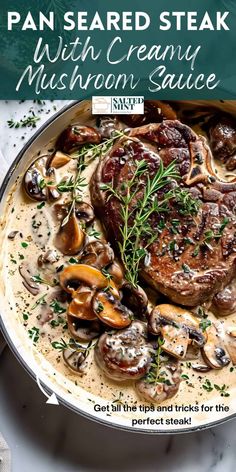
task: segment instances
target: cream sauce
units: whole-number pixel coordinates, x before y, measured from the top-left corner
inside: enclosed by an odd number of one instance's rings
[[[40,317],[43,307],[39,305],[35,307],[36,301],[45,296],[46,301],[54,289],[46,284],[39,284],[39,294],[35,297],[24,288],[18,268],[20,263],[30,260],[30,265],[36,269],[34,275],[38,275],[37,262],[38,256],[43,253],[39,238],[34,238],[32,231],[32,218],[38,213],[39,220],[45,217],[49,225],[47,240],[43,252],[54,248],[53,241],[60,225],[53,215],[53,205],[47,204],[39,209],[39,203],[29,199],[22,190],[22,175],[15,184],[9,197],[9,203],[7,213],[3,223],[5,236],[14,231],[19,231],[13,241],[5,237],[2,250],[5,255],[4,268],[4,284],[11,286],[13,297],[8,302],[11,310],[25,329],[26,341],[29,336],[29,331],[36,327],[39,331],[39,338],[36,344],[36,348],[47,360],[53,367],[57,373],[71,381],[70,393],[76,397],[78,385],[90,393],[111,401],[120,398],[123,403],[135,404],[142,403],[137,395],[131,381],[121,382],[112,381],[105,376],[95,362],[92,349],[88,357],[89,367],[83,377],[79,376],[68,369],[63,360],[61,353],[52,347],[52,342],[59,341],[63,338],[67,343],[71,337],[63,323],[53,328],[49,322],[42,324]],[[189,362],[183,362],[182,366],[185,377],[181,383],[179,391],[175,397],[166,401],[166,405],[202,402],[216,397],[220,400],[220,393],[214,389],[209,393],[202,387],[207,378],[212,383],[220,386],[227,384],[229,394],[232,387],[236,386],[235,368],[231,364],[220,370],[212,370],[205,374],[194,372],[189,366]],[[218,319],[210,312],[209,317],[212,321],[227,325],[236,330],[236,314]],[[57,173],[58,180],[62,177],[70,175],[74,173],[76,161],[73,161],[60,169]],[[94,161],[84,172],[84,176],[88,182],[98,162]],[[57,267],[68,262],[69,258],[59,253],[59,260],[52,266]],[[89,203],[90,199],[88,187],[86,187],[83,196],[83,200]],[[101,225],[97,220],[94,226],[101,233]],[[229,398],[224,398],[224,403],[229,402]],[[56,272],[52,276],[57,277]],[[65,317],[65,313],[60,316]],[[51,147],[50,143],[47,147]]]

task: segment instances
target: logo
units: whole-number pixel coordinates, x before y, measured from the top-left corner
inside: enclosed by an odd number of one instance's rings
[[[92,113],[95,114],[144,114],[144,96],[92,96]]]

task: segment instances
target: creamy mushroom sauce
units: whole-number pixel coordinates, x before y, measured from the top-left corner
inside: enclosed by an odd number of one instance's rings
[[[65,321],[56,326],[52,327],[51,320],[46,321],[45,306],[36,302],[44,297],[46,301],[56,289],[47,284],[35,282],[38,289],[37,295],[32,295],[22,284],[22,278],[19,272],[19,265],[26,263],[34,276],[39,274],[54,284],[58,279],[57,269],[62,265],[69,264],[70,257],[77,256],[63,256],[57,249],[58,260],[52,264],[48,263],[46,275],[37,266],[38,257],[50,250],[54,249],[54,238],[61,224],[55,218],[53,204],[40,205],[41,202],[30,200],[22,189],[22,179],[20,175],[9,196],[7,213],[4,219],[4,231],[6,235],[13,235],[13,232],[17,232],[13,239],[5,238],[2,250],[5,255],[4,272],[4,283],[10,285],[14,296],[9,302],[10,307],[25,328],[26,337],[31,336],[35,329],[39,330],[39,336],[35,336],[37,350],[42,353],[57,371],[71,381],[71,393],[76,396],[77,385],[81,386],[86,390],[110,401],[122,400],[123,403],[143,403],[135,392],[133,381],[113,381],[105,376],[94,360],[94,349],[90,350],[87,360],[89,367],[82,376],[73,372],[66,366],[60,351],[52,347],[52,343],[62,339],[68,342],[71,337],[66,326],[66,313],[59,314]],[[229,394],[232,386],[236,385],[235,378],[235,369],[231,363],[222,369],[210,371],[206,373],[194,372],[189,366],[189,361],[181,361],[183,379],[176,396],[165,401],[165,405],[200,402],[216,397],[220,398],[220,393],[214,389],[208,392],[202,387],[207,378],[214,385],[227,385]],[[217,318],[209,311],[208,318],[220,326],[227,326],[236,330],[236,313],[226,317]],[[56,171],[58,181],[66,176],[73,175],[77,160],[73,160]],[[86,169],[83,175],[88,183],[98,161],[94,160]],[[83,190],[83,200],[91,204],[88,186]],[[101,233],[100,239],[103,238],[100,222],[96,219],[92,226],[95,230]],[[53,144],[49,142],[46,149],[51,149]],[[59,302],[64,309],[68,304]],[[93,237],[87,237],[87,241],[94,241]],[[225,397],[223,403],[229,402],[229,398]],[[94,124],[94,121],[86,121],[86,124]],[[57,320],[57,314],[53,314],[53,320]],[[41,155],[45,155],[45,151],[41,151]],[[150,299],[148,304],[153,306]],[[39,157],[40,153],[35,158]]]

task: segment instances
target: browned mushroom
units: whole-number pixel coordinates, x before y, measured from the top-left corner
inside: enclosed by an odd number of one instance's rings
[[[162,304],[155,307],[150,316],[149,321],[149,331],[153,334],[159,335],[161,334],[164,340],[163,350],[174,356],[181,359],[185,357],[188,347],[191,342],[200,348],[206,343],[206,336],[200,328],[200,320],[193,316],[193,315],[189,310],[168,304]]]
[[[215,295],[212,301],[211,309],[213,313],[217,315],[218,316],[227,316],[233,314],[236,310],[236,283],[232,281],[232,283],[220,292]]]
[[[45,183],[46,171],[46,164],[48,156],[42,156],[35,160],[30,166],[25,173],[23,182],[24,184],[24,188],[28,196],[33,199],[39,201],[47,201],[47,191]]]
[[[85,356],[83,352],[70,348],[68,348],[63,351],[63,358],[67,366],[73,371],[81,375],[83,375],[88,364]]]
[[[97,317],[104,323],[109,326],[113,328],[121,329],[126,327],[130,325],[133,318],[133,314],[128,308],[121,304],[119,300],[112,295],[109,291],[99,291],[94,295],[93,300],[93,310]]]
[[[54,239],[54,243],[57,249],[59,249],[63,254],[68,255],[76,255],[82,248],[85,242],[86,234],[82,229],[76,217],[74,211],[70,215],[66,224],[62,224],[57,234]]]
[[[63,358],[67,366],[72,370],[81,375],[85,373],[86,369],[88,366],[88,358],[87,360],[89,353],[90,343],[86,346],[80,345],[76,342],[75,341],[71,342],[70,340],[68,347],[67,348],[63,350]]]
[[[74,339],[82,341],[90,341],[98,337],[101,333],[102,326],[99,320],[90,321],[78,319],[78,318],[67,315],[68,328],[69,330]]]
[[[99,270],[91,266],[84,264],[73,264],[63,269],[59,276],[60,278],[60,283],[62,288],[73,296],[73,292],[81,285],[85,285],[89,287],[93,288],[97,290],[105,289],[109,289],[113,295],[117,298],[119,298],[119,292],[112,280],[108,280]]]
[[[39,267],[43,267],[44,264],[52,264],[58,261],[59,260],[59,256],[56,250],[54,249],[50,249],[44,254],[40,254],[40,256],[38,258],[38,265]]]
[[[148,373],[146,377],[144,377],[137,381],[135,385],[137,393],[142,400],[147,401],[153,403],[161,403],[166,400],[173,397],[178,391],[180,383],[182,379],[181,376],[182,370],[179,362],[175,359],[171,359],[163,356],[160,366],[161,374],[161,382],[158,378],[156,382],[154,378],[152,382],[148,381]]]
[[[66,153],[71,153],[79,148],[83,145],[88,143],[95,144],[99,144],[101,141],[101,137],[99,132],[95,128],[78,124],[74,124],[69,126],[62,132],[57,141],[56,146],[57,148]]]
[[[135,115],[131,114],[127,115],[123,115],[119,118],[130,127],[138,127],[150,123],[154,123],[163,121],[164,119],[173,120],[177,119],[176,113],[168,103],[162,101],[154,100],[146,100],[144,103],[144,114],[140,115]]]
[[[92,299],[96,290],[86,286],[80,286],[77,290],[73,292],[73,298],[69,305],[67,312],[69,316],[75,317],[84,320],[92,320],[97,319],[92,307]]]
[[[140,286],[134,287],[129,283],[125,282],[122,287],[122,302],[136,314],[142,318],[145,318],[145,313],[147,312],[148,300],[147,296],[145,292]]]
[[[41,156],[35,160],[27,170],[24,176],[23,184],[26,194],[32,199],[37,201],[56,200],[60,198],[61,196],[56,187],[56,179],[55,172],[53,168],[47,168],[47,164],[48,156]]]
[[[95,215],[94,214],[93,207],[87,203],[82,201],[79,201],[74,203],[74,213],[80,223],[87,225],[91,224],[94,219]],[[69,211],[70,211],[71,202],[69,203],[55,204],[54,207],[54,213],[58,221],[63,221],[66,217],[67,216]]]
[[[95,217],[93,207],[89,204],[85,202],[81,201],[77,201],[75,204],[75,214],[76,216],[80,222],[86,224],[84,225],[88,225],[92,223]]]
[[[28,291],[33,295],[37,295],[39,292],[40,291],[39,284],[35,282],[34,281],[32,278],[32,274],[31,269],[28,263],[26,262],[24,262],[20,264],[19,269],[20,275],[22,276],[23,280],[23,284]]]
[[[116,286],[120,288],[122,285],[124,278],[124,272],[122,267],[120,263],[115,260],[107,269],[107,271],[110,275],[113,281],[116,285]]]
[[[203,357],[205,361],[211,368],[216,369],[220,369],[226,366],[230,363],[230,359],[227,354],[220,334],[215,324],[211,323],[211,325],[206,329],[207,337],[207,341],[202,350]]]
[[[133,321],[129,327],[114,333],[105,333],[100,337],[98,342],[95,347],[95,359],[98,365],[108,377],[120,381],[131,379],[138,379],[144,376],[149,369],[152,359],[153,349],[152,345],[147,342],[147,332],[145,324],[140,321]]]
[[[68,155],[57,150],[57,151],[50,156],[49,157],[47,161],[47,168],[53,168],[57,169],[62,167],[67,164],[71,161],[71,157]]]
[[[94,241],[89,243],[84,247],[83,252],[80,258],[80,262],[84,264],[90,265],[99,269],[101,269],[109,265],[113,262],[114,258],[114,253],[112,249],[109,244],[106,244],[100,241]]]

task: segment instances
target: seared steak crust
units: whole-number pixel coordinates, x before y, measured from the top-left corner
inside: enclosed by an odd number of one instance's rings
[[[122,137],[100,163],[92,179],[90,188],[93,205],[115,250],[117,250],[117,241],[121,239],[120,227],[122,223],[119,200],[101,189],[101,184],[111,184],[118,193],[124,191],[124,183],[131,179],[136,161],[143,159],[147,162],[150,178],[159,170],[161,159],[165,167],[174,160],[179,171],[181,178],[171,183],[171,187],[178,187],[189,190],[193,197],[199,201],[199,211],[195,215],[184,212],[176,200],[171,201],[168,213],[152,215],[149,223],[157,237],[155,241],[149,248],[149,257],[145,259],[139,275],[147,282],[176,303],[189,306],[196,306],[211,298],[228,284],[236,274],[236,222],[235,218],[236,192],[235,185],[222,184],[213,172],[210,151],[204,139],[198,136],[187,126],[177,121],[167,121],[157,124],[152,124],[132,129],[127,137]],[[142,178],[138,185],[138,191],[130,209],[142,197],[146,178]],[[163,188],[158,195],[158,200],[162,200],[169,188]],[[129,223],[132,224],[132,216]]]

